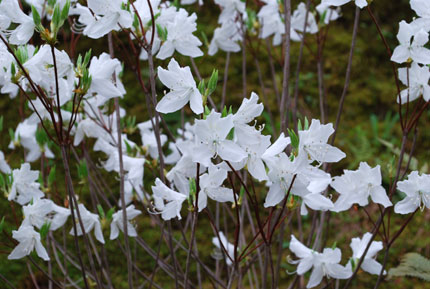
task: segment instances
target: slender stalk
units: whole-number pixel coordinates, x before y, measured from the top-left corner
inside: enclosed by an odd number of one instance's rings
[[[284,52],[283,77],[282,88],[282,94],[280,106],[281,122],[281,132],[286,132],[286,128],[288,127],[288,117],[289,95],[289,88],[290,66],[290,52],[291,44],[290,46],[291,16],[291,0],[284,0],[284,25],[285,29]]]
[[[293,111],[292,116],[293,118],[294,128],[297,132],[297,115],[298,99],[299,87],[300,71],[302,62],[304,43],[305,45],[305,38],[309,13],[310,0],[306,1],[306,9],[305,20],[303,30],[302,37],[299,50],[299,57],[298,57],[296,70],[295,79],[294,91],[293,100],[294,98],[293,107]]]
[[[331,138],[331,145],[335,144],[334,143],[337,132],[339,125],[344,103],[349,86],[352,67],[352,61],[355,48],[359,21],[360,13],[360,9],[356,6],[354,24],[353,30],[350,50],[346,72],[345,79],[344,87],[342,93],[339,103],[339,106],[336,118],[336,120],[334,128],[334,132]]]
[[[117,138],[117,145],[119,160],[120,191],[120,198],[122,211],[123,225],[124,240],[126,255],[128,274],[128,284],[129,288],[134,288],[133,284],[133,280],[132,276],[133,272],[130,247],[129,241],[127,219],[127,215],[125,198],[124,183],[124,169],[122,147],[122,133],[121,124],[120,109],[118,97],[114,99],[116,122]],[[114,51],[112,37],[112,33],[108,33],[108,40],[109,50],[111,58],[114,58]],[[113,74],[114,82],[116,82],[116,76],[117,75]]]
[[[230,61],[230,52],[227,52],[226,55],[226,60],[225,64],[223,80],[222,94],[220,110],[221,112],[225,104],[227,90],[228,74],[229,67]]]

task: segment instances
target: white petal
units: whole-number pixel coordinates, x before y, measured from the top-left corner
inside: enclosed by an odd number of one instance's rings
[[[306,286],[306,288],[312,288],[320,284],[322,280],[323,276],[323,271],[321,266],[317,266],[319,267],[314,267],[309,280]]]
[[[387,195],[384,188],[382,186],[379,186],[372,188],[370,192],[370,195],[373,201],[374,202],[382,205],[386,208],[387,207],[392,206],[392,204]]]
[[[246,154],[241,147],[232,141],[230,140],[223,140],[217,147],[217,152],[218,154],[223,160],[235,162],[239,162],[248,156]]]
[[[391,59],[391,61],[398,63],[403,63],[407,61],[411,55],[410,56],[410,52],[407,47],[403,45],[398,45],[394,50]]]
[[[382,265],[375,260],[371,258],[365,258],[361,266],[361,270],[362,269],[370,274],[379,275],[382,269]],[[384,274],[386,274],[386,272],[384,269]]]

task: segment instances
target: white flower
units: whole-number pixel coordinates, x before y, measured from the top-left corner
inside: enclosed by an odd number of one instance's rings
[[[383,245],[381,241],[372,241],[370,246],[362,263],[360,268],[367,272],[371,274],[379,275],[382,269],[382,265],[376,261],[375,257],[378,252],[383,249]],[[352,258],[357,262],[363,255],[365,250],[368,245],[372,235],[371,233],[365,233],[362,239],[358,238],[352,238],[350,245],[353,252]],[[386,272],[384,269],[384,275]]]
[[[257,117],[260,116],[264,109],[264,107],[262,103],[258,104],[259,97],[256,93],[252,92],[250,97],[249,99],[245,98],[243,100],[241,105],[238,110],[234,115],[233,113],[233,122],[236,128],[237,127],[241,125],[244,125],[252,121]]]
[[[226,52],[237,52],[241,50],[241,47],[238,42],[242,40],[242,36],[239,32],[239,26],[234,22],[224,22],[221,27],[216,28],[212,39],[209,46],[208,54],[212,56],[216,54],[219,49]]]
[[[53,201],[46,199],[35,199],[32,203],[27,205],[23,207],[24,220],[22,225],[30,225],[35,227],[39,229],[45,224],[50,223],[49,229],[53,231],[63,226],[67,220],[70,214],[70,210],[56,205]]]
[[[337,9],[333,9],[329,7],[331,6],[327,4],[323,2],[318,5],[315,8],[319,15],[321,17],[325,16],[323,20],[325,24],[327,24],[331,21],[337,20],[341,15],[341,12],[339,6]]]
[[[212,238],[212,243],[224,254],[222,255],[226,254],[225,259],[227,265],[230,266],[232,265],[232,260],[234,260],[234,245],[228,242],[227,238],[226,237],[221,230],[220,232],[219,230],[219,236],[220,237],[216,236]],[[224,247],[225,251],[223,249]]]
[[[320,163],[329,162],[338,162],[346,156],[342,151],[337,148],[327,144],[329,138],[334,132],[333,126],[331,123],[323,125],[321,125],[320,121],[313,119],[310,126],[308,130],[299,131],[299,150],[303,150],[309,157],[312,160],[316,161]]]
[[[366,162],[361,162],[358,170],[355,171],[345,170],[342,176],[335,177],[331,185],[340,195],[339,199],[335,202],[333,211],[338,212],[348,210],[355,202],[361,206],[367,206],[369,196],[372,198],[373,202],[380,204],[386,207],[393,206],[387,195],[385,190],[382,185],[382,179],[379,165],[372,169]]]
[[[198,198],[198,208],[199,212],[206,208],[207,204],[207,197],[218,202],[235,202],[235,197],[232,189],[228,188],[222,187],[222,184],[227,177],[227,171],[220,166],[210,165],[208,169],[208,173],[204,174],[200,176],[200,190]],[[236,196],[236,200],[238,200],[238,196]]]
[[[142,145],[148,152],[150,157],[154,159],[158,159],[159,155],[159,154],[156,135],[153,129],[152,130],[152,125],[151,120],[148,120],[148,121],[141,123],[140,122],[137,126],[139,129],[141,137]],[[167,141],[167,136],[163,134],[160,133],[160,142],[161,148]],[[154,116],[153,120],[154,124],[156,120]]]
[[[323,191],[331,181],[330,175],[323,171],[309,165],[305,156],[299,154],[293,161],[284,152],[277,157],[273,158],[266,162],[270,168],[268,176],[271,183],[270,188],[265,200],[264,207],[269,207],[274,206],[283,200],[291,186],[291,194],[294,195],[301,196],[308,206],[313,207],[316,209],[327,209],[331,207],[331,202],[321,202],[321,207],[314,207],[312,200],[307,198],[313,195],[307,196],[309,194],[317,194]],[[321,195],[315,195],[315,197],[320,196],[325,199],[327,199]]]
[[[312,13],[307,13],[306,4],[301,1],[291,17],[291,40],[296,41],[301,41],[302,37],[297,32],[303,33],[304,31],[305,22],[306,18],[306,14],[308,14],[307,18],[306,27],[306,33],[314,34],[318,32],[318,26],[315,17]]]
[[[325,276],[337,279],[348,279],[352,274],[351,268],[348,266],[343,266],[338,263],[341,261],[341,251],[337,248],[333,249],[329,248],[325,248],[322,253],[317,252],[310,249],[305,246],[292,235],[291,236],[290,249],[300,260],[290,262],[294,264],[299,264],[297,268],[297,274],[302,275],[313,268],[311,275],[306,288],[311,288],[320,284],[324,276]]]
[[[241,162],[247,155],[241,147],[231,140],[226,139],[229,133],[234,126],[233,122],[232,115],[222,118],[220,113],[218,113],[213,110],[212,111],[205,120],[195,120],[195,132],[197,139],[197,145],[195,149],[195,152],[192,156],[194,162],[198,162],[206,166],[209,166],[211,158],[217,155],[224,160],[234,162]]]
[[[395,48],[392,55],[391,60],[398,63],[402,63],[406,62],[410,59],[418,63],[428,65],[426,64],[430,64],[430,50],[423,46],[429,41],[429,36],[427,32],[422,29],[418,30],[414,29],[412,25],[405,22],[404,20],[399,23],[399,31],[397,35],[400,45]],[[413,36],[413,40],[411,40]]]
[[[42,148],[41,148],[36,139],[36,135],[38,124],[37,122],[32,122],[30,118],[26,119],[18,125],[15,131],[14,138],[9,144],[8,148],[15,149],[15,144],[19,144],[23,146],[29,152],[25,156],[25,161],[29,162],[33,162],[40,158],[43,149],[46,158],[52,158],[55,156],[49,148],[47,144]]]
[[[351,0],[323,0],[322,3],[326,5],[337,6],[341,6],[347,3],[353,1]],[[361,9],[367,6],[368,5],[367,0],[353,0],[355,1],[355,5]]]
[[[4,23],[2,28],[0,25],[0,30],[6,30],[11,23],[19,24],[14,30],[8,31],[9,37],[9,43],[15,45],[22,45],[27,43],[31,38],[34,32],[35,25],[33,21],[33,18],[25,14],[21,9],[17,0],[3,0],[0,4],[0,18],[4,18]]]
[[[400,81],[405,85],[409,87],[401,91],[400,96],[402,104],[413,101],[423,95],[425,101],[430,101],[430,87],[428,83],[430,78],[430,74],[429,67],[423,65],[422,67],[415,62],[413,62],[410,68],[399,68],[398,71]],[[399,102],[399,98],[397,98],[397,102]]]
[[[79,204],[78,207],[80,215],[85,232],[85,233],[89,233],[90,231],[94,229],[94,234],[96,238],[100,243],[104,244],[105,242],[102,231],[100,222],[99,215],[92,213],[87,210],[83,204]],[[77,212],[75,209],[76,226],[77,232],[77,236],[79,236],[83,235],[83,233],[78,219]],[[74,235],[74,229],[72,228],[69,233],[69,234]]]
[[[97,94],[97,106],[101,106],[110,99],[117,97],[122,97],[126,92],[123,85],[120,80],[119,76],[122,70],[121,62],[117,59],[112,59],[109,54],[103,53],[98,57],[92,57],[89,68],[89,73],[92,78],[91,85],[87,95]],[[116,77],[115,82],[114,82],[112,77],[113,73]]]
[[[215,0],[214,2],[222,8],[222,11],[219,17],[218,22],[218,23],[222,23],[231,21],[235,21],[239,13],[240,14],[244,14],[245,12],[246,7],[245,2],[244,2],[240,0]]]
[[[50,259],[45,248],[43,246],[40,239],[41,239],[40,234],[34,230],[33,226],[22,226],[17,230],[12,231],[12,237],[18,241],[19,243],[14,249],[8,257],[9,260],[16,259],[20,259],[28,255],[36,248],[37,255],[45,261],[49,261]]]
[[[158,103],[156,107],[156,111],[163,113],[170,113],[181,109],[186,103],[190,102],[190,106],[194,113],[199,114],[203,113],[203,103],[202,96],[197,87],[189,67],[180,67],[173,57],[168,64],[168,71],[158,66],[158,76],[161,82],[171,90],[171,91],[162,98]]]
[[[273,43],[275,45],[279,45],[282,39],[282,35],[285,33],[285,27],[284,22],[280,16],[279,7],[280,6],[277,0],[262,0],[263,3],[266,3],[260,10],[257,15],[262,26],[261,32],[259,37],[264,39],[274,34]]]
[[[187,11],[181,7],[177,12],[175,7],[169,7],[168,9],[173,9],[174,13],[168,13],[169,15],[168,21],[165,25],[161,24],[163,28],[167,29],[167,39],[161,46],[159,51],[156,57],[159,59],[165,59],[172,56],[175,50],[183,55],[195,58],[203,55],[203,53],[198,46],[202,46],[201,42],[195,35],[191,34],[197,30],[197,26],[196,21],[197,17],[195,13],[189,16]],[[156,23],[161,22],[159,18]],[[164,13],[165,9],[162,13]]]
[[[79,22],[87,26],[83,29],[83,34],[91,38],[96,39],[100,38],[107,34],[113,30],[119,30],[120,28],[130,28],[133,22],[133,18],[130,12],[121,8],[124,1],[122,0],[112,0],[108,1],[102,0],[88,0],[88,7],[77,4],[76,8],[71,10],[71,14],[75,14],[79,15]]]
[[[262,155],[266,152],[267,148],[271,145],[270,140],[270,136],[262,135],[261,132],[250,126],[243,126],[235,130],[235,137],[237,138],[237,142],[240,146],[246,152],[247,156],[236,168],[239,169],[246,165],[249,172],[253,177],[260,181],[267,180],[267,176],[266,169],[263,162]]]
[[[155,186],[152,186],[153,196],[156,209],[161,212],[162,218],[166,221],[176,217],[180,220],[181,218],[180,212],[182,205],[182,203],[186,200],[187,196],[183,194],[176,192],[169,188],[158,178],[155,181]]]
[[[13,200],[22,205],[28,204],[31,200],[35,200],[43,197],[44,193],[39,189],[40,184],[36,182],[39,176],[39,171],[31,171],[29,162],[22,164],[20,169],[15,169],[12,173],[13,177],[13,181],[10,193],[9,192],[8,200]]]
[[[110,239],[112,240],[117,238],[119,234],[119,230],[120,230],[124,233],[123,220],[123,212],[124,211],[120,210],[118,211],[112,215],[111,230]],[[130,221],[131,220],[135,218],[137,216],[141,214],[141,211],[135,209],[134,205],[129,205],[126,210],[127,216],[127,228],[128,236],[132,237],[136,237],[137,235],[136,229]]]
[[[426,174],[419,175],[417,171],[413,171],[408,175],[408,179],[397,183],[397,189],[407,195],[403,200],[395,204],[394,210],[396,213],[403,214],[407,214],[413,212],[419,208],[424,209],[424,207],[430,208],[430,175]]]
[[[1,150],[0,152],[0,172],[7,174],[9,174],[11,171],[10,167],[6,161],[5,158],[4,154]]]

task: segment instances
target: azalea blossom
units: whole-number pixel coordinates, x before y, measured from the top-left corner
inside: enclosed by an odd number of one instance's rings
[[[382,269],[382,265],[376,261],[376,255],[379,251],[383,249],[383,245],[381,241],[372,241],[372,242],[364,258],[360,268],[367,272],[371,274],[379,275]],[[350,245],[353,252],[353,256],[351,258],[357,263],[362,257],[366,248],[368,245],[372,237],[372,233],[365,233],[362,239],[358,238],[352,238]],[[386,274],[386,271],[384,270],[383,274]]]
[[[274,34],[273,41],[273,45],[279,45],[282,40],[282,36],[285,32],[285,27],[284,22],[281,18],[279,8],[279,4],[277,0],[263,0],[262,2],[266,4],[261,8],[257,15],[262,26],[262,28],[259,37],[264,39]]]
[[[430,5],[429,1],[425,0],[410,0],[410,3],[411,7],[416,13],[419,17],[418,17],[412,21],[411,25],[412,25],[417,29],[423,29],[428,32],[429,30],[430,32]]]
[[[26,226],[22,226],[17,230],[12,231],[12,237],[20,243],[14,248],[14,249],[8,257],[9,260],[20,259],[24,257],[29,255],[33,250],[36,250],[37,255],[45,261],[49,261],[50,259],[45,248],[43,246],[41,242],[41,237],[39,233],[35,231],[33,227],[24,225]]]
[[[186,103],[190,102],[190,106],[194,113],[199,114],[203,113],[203,101],[202,96],[197,87],[189,67],[180,67],[176,60],[173,57],[168,64],[168,71],[158,66],[158,76],[161,82],[171,90],[171,91],[162,98],[158,103],[156,107],[156,111],[163,113],[171,113],[180,110]]]
[[[218,155],[223,160],[234,162],[241,162],[247,155],[241,147],[231,140],[227,139],[227,137],[234,125],[232,114],[222,118],[220,113],[218,113],[212,110],[205,120],[195,120],[195,132],[197,139],[197,145],[195,149],[195,152],[192,157],[194,162],[198,162],[206,166],[209,166],[211,158]]]
[[[410,59],[418,63],[425,65],[430,64],[430,50],[423,46],[429,41],[429,34],[422,29],[416,31],[412,25],[407,23],[403,19],[399,24],[399,31],[397,35],[400,45],[395,48],[392,55],[391,60],[398,63],[403,63],[409,61]]]
[[[110,239],[112,240],[117,238],[120,230],[124,233],[123,220],[123,214],[122,210],[120,210],[115,213],[112,216]],[[126,225],[127,223],[127,228],[128,236],[131,237],[135,237],[137,236],[137,232],[134,225],[130,222],[133,219],[142,213],[140,210],[136,210],[134,206],[135,205],[131,205],[126,208],[127,218]]]
[[[71,14],[79,15],[78,21],[86,27],[83,30],[83,34],[91,38],[96,39],[101,38],[113,30],[119,30],[120,28],[130,28],[132,24],[133,20],[131,13],[126,10],[122,9],[123,0],[113,0],[109,1],[99,0],[88,0],[88,7],[77,4],[76,8],[71,9]]]
[[[326,5],[337,6],[341,6],[349,2],[354,1],[352,0],[322,0],[322,3]],[[356,6],[360,8],[361,9],[367,6],[368,5],[367,0],[354,0]]]
[[[181,8],[178,10],[173,5],[162,12],[157,23],[167,30],[167,35],[166,39],[161,46],[159,51],[156,57],[159,59],[165,59],[172,56],[175,50],[183,55],[193,57],[193,58],[202,56],[204,54],[199,47],[203,43],[192,33],[197,30],[197,26],[196,22],[197,16],[195,13],[188,15],[188,13],[185,9]],[[171,10],[167,12],[166,10]]]
[[[333,126],[331,123],[322,125],[319,120],[313,119],[310,126],[308,130],[303,130],[299,131],[299,150],[303,150],[308,156],[312,160],[316,161],[320,163],[329,162],[338,162],[346,156],[342,151],[337,148],[327,144],[329,138],[334,132]]]
[[[49,224],[49,229],[53,231],[63,226],[67,220],[70,214],[70,210],[66,208],[61,207],[57,205],[52,201],[47,199],[36,199],[31,203],[23,207],[24,220],[22,225],[30,225],[35,227],[41,229],[44,224]]]
[[[6,161],[5,158],[4,154],[0,149],[0,172],[8,174],[11,172],[11,168],[10,167]]]
[[[220,237],[216,236],[212,238],[212,243],[224,254],[222,255],[226,254],[225,259],[227,265],[230,266],[232,265],[232,260],[234,260],[234,245],[231,243],[229,243],[226,237],[221,230],[220,232],[219,230],[219,236]]]
[[[246,165],[249,172],[253,177],[260,181],[267,180],[267,175],[265,166],[263,161],[262,156],[266,151],[271,144],[270,141],[270,136],[262,135],[261,132],[252,127],[248,126],[247,125],[246,129],[243,127],[235,131],[237,142],[240,146],[246,153],[247,157],[236,165],[233,167],[239,169]]]
[[[367,206],[369,196],[371,197],[372,201],[386,207],[393,206],[387,195],[385,190],[382,185],[382,179],[379,165],[373,168],[371,168],[366,162],[361,162],[357,171],[344,170],[344,174],[341,176],[335,177],[331,185],[340,195],[339,199],[335,202],[333,211],[338,212],[347,210],[354,204],[358,204],[361,206]]]
[[[222,184],[227,177],[227,171],[220,166],[210,165],[208,169],[208,173],[204,174],[200,176],[200,190],[198,198],[198,208],[199,212],[206,208],[207,204],[207,197],[218,202],[230,202],[234,203],[239,197],[235,195],[232,189],[228,188],[222,186]]]
[[[255,119],[256,117],[260,116],[264,109],[263,105],[262,103],[258,103],[259,99],[258,95],[254,92],[252,92],[250,97],[249,99],[245,98],[243,100],[238,110],[234,115],[233,113],[233,122],[235,127],[237,128],[244,125],[249,123]]]
[[[8,200],[13,200],[21,205],[25,205],[31,201],[44,197],[44,193],[39,189],[40,184],[36,182],[39,176],[39,172],[31,170],[29,162],[22,164],[20,169],[14,169],[12,173],[13,181],[11,189],[8,196]]]
[[[35,25],[32,17],[25,14],[21,9],[18,0],[4,0],[0,2],[0,18],[3,18],[0,26],[0,30],[7,31],[9,35],[9,43],[16,45],[22,45],[27,43],[31,38],[33,36]],[[9,31],[7,30],[12,23],[19,25],[14,29]]]
[[[323,20],[325,24],[327,24],[331,21],[334,21],[341,17],[341,14],[340,7],[338,7],[335,9],[330,8],[330,5],[329,5],[323,1],[318,5],[315,8],[319,15],[324,18]]]
[[[37,142],[36,135],[37,131],[38,123],[30,120],[32,119],[30,117],[19,124],[16,129],[14,134],[14,138],[7,147],[14,150],[17,145],[21,145],[27,150],[27,154],[25,156],[25,161],[29,162],[33,162],[40,158],[43,152],[46,158],[54,158],[54,155],[46,143],[42,148]]]
[[[329,248],[325,248],[321,254],[308,248],[299,241],[291,234],[290,250],[300,259],[296,261],[290,261],[294,264],[299,264],[297,268],[297,274],[302,275],[313,268],[310,278],[305,288],[312,288],[320,284],[324,276],[325,276],[337,279],[348,279],[352,274],[351,268],[348,266],[343,266],[338,263],[341,261],[341,250],[338,248],[333,249]]]
[[[301,2],[293,13],[291,17],[291,40],[296,41],[301,41],[302,37],[298,32],[302,33],[306,32],[307,33],[314,34],[318,32],[318,26],[315,17],[312,13],[307,13],[306,3]],[[304,29],[306,23],[306,31]],[[306,13],[307,15],[307,22],[306,19]]]
[[[401,103],[404,104],[413,101],[422,96],[425,101],[430,101],[430,88],[429,84],[430,76],[430,72],[429,67],[425,66],[421,66],[415,62],[413,62],[410,68],[398,68],[399,80],[405,85],[409,87],[401,91],[400,95]],[[399,102],[399,97],[396,101]]]
[[[187,199],[187,196],[178,192],[174,191],[168,187],[158,178],[155,181],[155,186],[152,186],[153,196],[156,209],[161,213],[163,220],[167,221],[177,216],[180,221],[181,217],[180,212],[183,202]]]
[[[96,238],[100,243],[104,244],[105,242],[101,227],[100,219],[98,214],[91,213],[91,212],[87,210],[83,204],[79,204],[78,207],[85,233],[88,233],[92,230],[94,230],[94,234]],[[76,226],[77,232],[77,236],[79,236],[83,235],[82,229],[79,222],[77,215],[77,211],[75,209]],[[74,235],[74,229],[72,228],[69,233],[69,234]]]
[[[87,93],[87,97],[96,94],[97,96],[97,106],[103,105],[107,101],[112,98],[118,97],[122,97],[126,92],[124,87],[121,81],[119,76],[122,70],[121,62],[117,59],[112,59],[109,54],[103,53],[98,57],[92,57],[88,71],[91,76],[91,85]],[[113,79],[112,75],[115,75],[115,82]]]
[[[408,214],[413,212],[419,208],[422,210],[426,207],[430,209],[430,174],[422,174],[420,175],[417,171],[413,171],[408,175],[408,179],[397,183],[397,189],[402,192],[406,194],[406,197],[395,205],[394,210],[396,213],[403,214]]]
[[[215,29],[213,37],[210,43],[208,54],[212,56],[216,54],[219,49],[226,52],[237,52],[241,50],[241,45],[240,47],[239,42],[243,39],[239,32],[239,28],[237,24],[233,22],[224,22],[221,26]]]
[[[311,193],[317,194],[323,191],[327,187],[331,180],[331,176],[323,171],[309,165],[306,158],[301,154],[292,160],[284,152],[277,157],[270,159],[267,163],[269,167],[269,171],[268,175],[270,182],[270,188],[265,200],[264,207],[269,207],[274,206],[281,202],[286,196],[289,190],[292,195],[302,196],[303,197]],[[321,209],[326,209],[331,207],[330,202],[322,202],[321,205],[322,205]],[[308,204],[312,208],[312,202],[310,198]],[[321,195],[315,195],[318,198],[323,196]]]

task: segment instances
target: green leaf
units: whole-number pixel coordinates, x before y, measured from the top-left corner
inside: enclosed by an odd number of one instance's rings
[[[3,216],[0,222],[0,233],[2,233],[4,228],[5,217]]]
[[[49,231],[51,224],[50,222],[45,222],[47,223],[44,223],[40,230],[41,239],[47,238],[46,237]]]
[[[103,219],[105,218],[105,214],[103,209],[101,205],[99,204],[98,203],[97,207],[100,218]]]
[[[54,7],[54,9],[51,21],[50,28],[51,26],[51,30],[55,35],[57,31],[58,32],[61,20],[61,13],[60,8],[58,4],[57,3]]]
[[[111,220],[112,218],[112,216],[115,211],[115,207],[112,207],[112,209],[111,207],[106,215],[106,219],[108,220]]]
[[[4,177],[2,173],[0,173],[0,187],[2,187],[3,188],[6,184],[6,182]]]
[[[11,66],[11,73],[12,77],[14,77],[16,73],[16,68],[14,63],[12,61]]]
[[[198,87],[199,91],[203,96],[205,93],[206,87],[205,82],[205,81],[206,80],[202,79],[199,84]]]
[[[424,257],[417,253],[406,253],[402,258],[401,262],[399,266],[395,268],[391,268],[388,273],[388,278],[397,277],[403,277],[405,276],[416,277],[428,282],[430,282],[430,260]]]
[[[36,8],[32,5],[31,6],[31,7],[33,19],[35,26],[36,30],[40,30],[40,28],[44,29],[43,28],[41,24],[41,18]]]
[[[297,128],[298,126],[298,131],[304,130],[302,128],[302,124],[300,119],[299,118],[298,123]]]
[[[44,147],[44,146],[48,141],[48,136],[44,129],[42,129],[38,128],[36,132],[36,140],[40,147]]]
[[[10,137],[12,142],[14,142],[15,138],[15,136],[14,132],[12,128],[9,128],[8,133],[9,131],[9,135]]]
[[[92,49],[91,49],[85,53],[84,62],[82,64],[83,67],[87,67],[90,61],[91,56],[92,52]]]
[[[227,108],[225,105],[222,111],[222,117],[226,117],[228,114]]]
[[[293,148],[298,149],[299,145],[299,139],[298,137],[294,131],[295,130],[287,129],[289,135],[291,140],[291,146],[292,144]]]
[[[160,24],[156,23],[156,25],[157,33],[160,38],[163,42],[167,40],[167,28],[163,28]]]
[[[304,130],[308,130],[309,128],[309,122],[307,118],[308,117],[305,117],[304,121],[305,119]]]
[[[68,18],[69,14],[70,6],[71,5],[70,0],[67,0],[61,12],[61,22],[64,23],[64,21]]]
[[[0,133],[3,129],[3,127],[4,117],[2,116],[0,116]]]
[[[88,171],[87,166],[85,160],[81,160],[79,164],[78,166],[77,164],[78,174],[79,179],[83,180],[87,178],[88,176]]]
[[[209,93],[210,94],[211,94],[216,90],[218,79],[218,70],[214,69],[208,83]]]
[[[201,31],[201,35],[203,40],[204,45],[207,47],[209,47],[209,42],[207,36],[204,31]]]
[[[51,186],[54,182],[56,178],[56,166],[54,165],[51,169],[48,176],[48,186]]]

